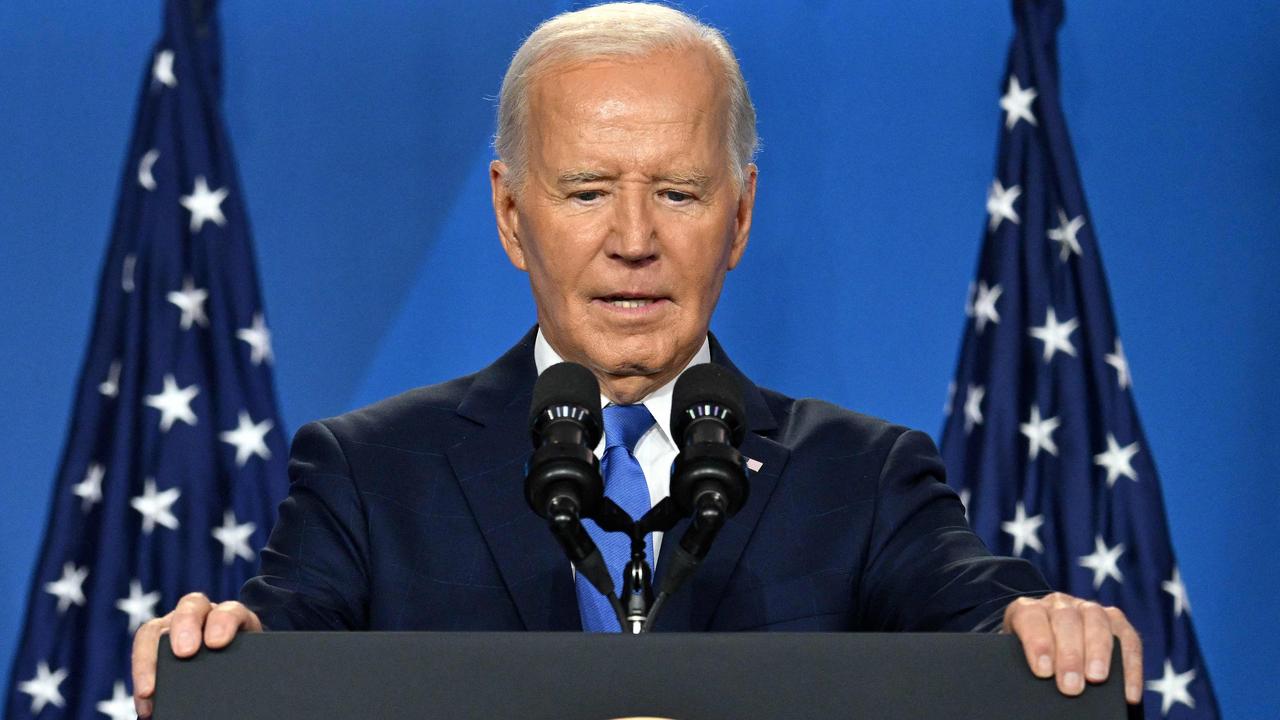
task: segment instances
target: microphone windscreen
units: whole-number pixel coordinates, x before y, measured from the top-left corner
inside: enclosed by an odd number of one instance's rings
[[[718,407],[728,412],[723,418],[729,427],[733,446],[740,445],[745,432],[745,410],[741,384],[733,373],[721,366],[710,363],[704,363],[687,368],[678,379],[673,389],[671,427],[677,445],[683,445],[685,432],[691,422],[703,414],[699,408],[706,406]]]
[[[589,436],[589,446],[594,447],[599,441],[599,419],[601,415],[600,388],[595,377],[585,366],[570,362],[562,362],[548,368],[538,376],[534,386],[529,419],[530,429],[534,428],[540,417],[549,407],[566,405],[578,407],[587,411],[587,427]]]

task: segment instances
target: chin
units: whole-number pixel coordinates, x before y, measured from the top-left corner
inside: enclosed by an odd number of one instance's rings
[[[605,340],[595,356],[605,360],[601,367],[615,375],[648,375],[661,372],[673,361],[672,342],[668,335],[625,335]],[[609,337],[602,334],[603,339]]]

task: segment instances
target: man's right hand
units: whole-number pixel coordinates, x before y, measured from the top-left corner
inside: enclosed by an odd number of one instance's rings
[[[255,614],[239,602],[230,601],[214,604],[202,593],[191,593],[182,598],[173,611],[162,617],[151,620],[141,626],[135,635],[132,654],[132,671],[135,708],[141,719],[152,716],[158,648],[161,635],[168,634],[173,652],[177,657],[184,658],[194,655],[202,645],[215,649],[226,647],[241,629],[254,633],[262,630],[261,622]]]

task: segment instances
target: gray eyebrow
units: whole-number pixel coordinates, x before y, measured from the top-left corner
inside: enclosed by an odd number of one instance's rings
[[[686,172],[676,172],[659,175],[652,178],[653,183],[666,183],[704,188],[711,184],[712,178],[708,175],[697,170],[693,170]],[[557,183],[561,185],[569,185],[580,184],[617,179],[617,175],[591,170],[573,170],[564,172],[557,176]]]
[[[653,179],[657,182],[662,182],[680,185],[688,185],[703,188],[711,184],[712,178],[708,175],[696,170],[688,172],[681,172],[659,175]]]
[[[557,179],[558,184],[579,184],[599,181],[616,179],[616,175],[611,175],[595,171],[587,170],[576,170],[566,172],[559,175]]]

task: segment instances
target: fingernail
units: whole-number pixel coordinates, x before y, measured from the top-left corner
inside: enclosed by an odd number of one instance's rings
[[[1066,691],[1073,694],[1082,691],[1083,687],[1083,679],[1079,673],[1075,672],[1069,672],[1064,677],[1064,683]]]
[[[1047,676],[1052,673],[1053,665],[1051,657],[1047,655],[1041,655],[1037,661],[1037,667],[1038,673],[1042,676]]]
[[[195,650],[196,640],[194,634],[190,631],[182,631],[177,638],[179,652],[189,652]]]
[[[1106,665],[1100,660],[1093,660],[1090,664],[1088,670],[1089,677],[1093,680],[1102,680],[1106,673]]]

